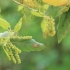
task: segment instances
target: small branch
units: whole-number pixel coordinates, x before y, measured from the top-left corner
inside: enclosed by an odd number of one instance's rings
[[[39,11],[37,10],[36,10],[23,4],[22,4],[15,0],[13,0],[14,2],[22,6],[24,6],[29,9],[35,11]]]
[[[12,0],[19,5],[23,6],[27,8],[36,12],[39,12],[39,10],[36,10],[32,8],[25,5],[26,4],[21,4],[21,3],[15,0]],[[50,17],[46,16],[42,13],[39,13],[43,16],[41,17],[45,17],[49,18]]]

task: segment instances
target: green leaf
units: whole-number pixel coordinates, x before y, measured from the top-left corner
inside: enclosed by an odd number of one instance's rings
[[[14,29],[14,32],[18,32],[21,28],[22,24],[22,17],[16,25]]]
[[[58,29],[58,34],[57,32],[58,38],[58,43],[60,43],[61,42],[64,37],[65,39],[65,37],[68,32],[70,28],[70,9],[69,11],[61,15],[60,20],[59,18]]]
[[[49,6],[48,4],[44,4],[42,7],[43,12],[44,12],[45,14],[46,10],[48,10]]]
[[[11,27],[9,23],[5,20],[1,18],[0,19],[0,25],[3,29],[7,29]]]
[[[45,48],[44,44],[37,42],[33,39],[29,39],[25,40],[21,39],[11,39],[11,42],[24,52],[37,51],[39,51]]]
[[[18,11],[22,10],[24,7],[20,5],[18,7]]]
[[[42,20],[41,24],[41,28],[44,33],[46,30],[47,25],[47,21],[46,20]]]
[[[32,14],[35,16],[39,17],[43,17],[43,13],[35,11],[31,11],[31,15]]]
[[[43,7],[44,10],[47,10],[49,8],[49,4],[44,4]]]
[[[62,8],[63,7],[57,7],[51,6],[47,9],[46,14],[48,16],[56,17],[60,16]]]

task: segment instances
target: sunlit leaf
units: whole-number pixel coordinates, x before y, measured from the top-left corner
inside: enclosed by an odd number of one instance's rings
[[[41,28],[44,33],[46,30],[47,24],[46,20],[42,20],[41,24]]]
[[[40,12],[35,11],[31,11],[31,15],[32,14],[35,16],[39,17],[43,17],[43,14]]]
[[[22,24],[22,17],[16,25],[14,29],[14,32],[18,32],[21,28]]]
[[[45,4],[43,5],[41,11],[42,9],[43,14],[45,14],[45,13],[48,9],[50,5],[49,4]]]
[[[43,7],[46,11],[49,7],[49,5],[48,4],[44,4]]]
[[[18,11],[22,10],[24,7],[20,5],[18,7]]]
[[[0,19],[0,25],[3,29],[7,29],[11,27],[9,23],[5,20],[1,18]]]

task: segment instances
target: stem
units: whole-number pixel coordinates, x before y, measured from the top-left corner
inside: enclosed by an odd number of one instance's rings
[[[27,8],[36,12],[39,12],[39,10],[34,9],[25,5],[26,4],[21,4],[21,3],[15,0],[13,0],[14,2],[18,4]],[[48,16],[44,16],[46,15],[42,13],[39,13],[43,16],[41,17],[45,17],[50,18]]]

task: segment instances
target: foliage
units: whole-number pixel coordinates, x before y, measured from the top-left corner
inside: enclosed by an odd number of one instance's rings
[[[6,20],[8,19],[3,18],[4,14],[3,16],[3,11],[4,7],[3,9],[1,5],[0,4],[1,8],[1,11],[0,26],[1,27],[4,29],[4,32],[1,32],[0,35],[0,43],[4,50],[9,60],[13,60],[14,63],[18,62],[18,64],[21,63],[20,56],[19,58],[19,53],[23,52],[38,51],[39,51],[45,48],[44,44],[37,42],[33,39],[32,40],[32,36],[21,36],[17,33],[20,33],[21,30],[24,25],[28,25],[29,25],[30,22],[28,22],[28,24],[27,23],[28,19],[28,15],[29,17],[30,15],[33,22],[33,18],[37,18],[42,20],[38,23],[42,23],[40,24],[43,34],[43,36],[46,40],[46,36],[48,38],[49,36],[53,36],[52,37],[56,35],[57,34],[58,39],[58,43],[60,43],[65,37],[69,31],[70,26],[69,22],[70,24],[70,12],[69,14],[70,10],[70,3],[69,5],[70,1],[68,4],[68,0],[62,1],[64,0],[59,1],[59,5],[56,1],[57,0],[53,0],[56,2],[50,2],[50,0],[42,0],[44,1],[40,0],[19,0],[21,1],[12,0],[14,4],[15,3],[16,3],[18,8],[16,10],[17,13],[21,13],[21,17],[20,17],[18,22],[17,23],[14,27],[14,30],[13,28],[10,24],[12,23],[8,23],[10,22]],[[63,6],[64,5],[66,6]]]

